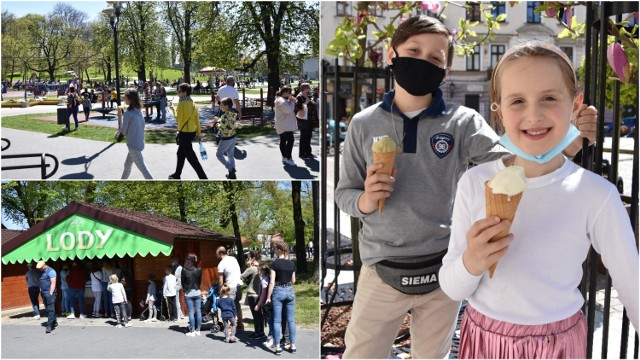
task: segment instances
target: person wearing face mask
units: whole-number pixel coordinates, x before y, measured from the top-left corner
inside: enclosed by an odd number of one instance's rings
[[[386,55],[395,77],[394,90],[385,94],[381,103],[371,105],[353,117],[344,143],[343,162],[335,196],[336,202],[342,211],[361,219],[359,250],[363,264],[358,282],[351,319],[346,332],[344,358],[389,358],[392,344],[407,313],[411,312],[412,354],[414,358],[444,358],[450,350],[452,334],[460,303],[451,299],[440,289],[438,273],[449,244],[453,200],[457,182],[471,163],[482,163],[498,159],[509,153],[499,143],[499,137],[484,119],[472,109],[445,102],[440,86],[446,77],[454,54],[453,42],[450,32],[439,20],[425,16],[416,16],[404,20],[393,35]],[[383,165],[373,161],[372,146],[375,140],[387,135],[400,147],[391,176],[379,172]],[[577,121],[584,137],[595,140],[595,109],[582,106]],[[579,137],[563,150],[567,156],[574,156],[583,144]],[[384,212],[378,214],[378,202],[385,198]]]

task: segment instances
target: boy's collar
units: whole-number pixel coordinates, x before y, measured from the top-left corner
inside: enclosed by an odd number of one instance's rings
[[[179,101],[189,100],[192,100],[190,96],[188,95],[182,97],[181,98],[180,96]]]
[[[443,98],[443,91],[439,88],[432,93],[432,101],[430,105],[416,117],[421,118],[423,115],[429,117],[436,117],[440,116],[444,113],[446,108],[446,104]],[[390,112],[395,94],[395,88],[384,94],[382,103],[379,105],[384,111]],[[393,106],[394,113],[398,114],[404,117],[407,117],[396,107],[398,106]]]

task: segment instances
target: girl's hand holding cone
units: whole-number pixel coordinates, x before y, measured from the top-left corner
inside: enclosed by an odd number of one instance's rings
[[[508,220],[501,220],[498,217],[492,216],[475,222],[467,233],[467,248],[463,255],[463,263],[468,272],[472,275],[477,276],[481,275],[501,258],[506,252],[514,238],[513,234],[509,234],[502,238],[496,241],[491,241],[496,235],[510,228],[511,224]]]
[[[392,185],[395,181],[396,169],[394,168],[391,175],[386,174],[379,172],[385,165],[379,163],[377,164],[372,164],[367,167],[367,175],[364,184],[364,192],[360,197],[358,201],[358,206],[361,212],[365,213],[370,213],[378,209],[379,200],[384,199],[390,196],[393,189]]]

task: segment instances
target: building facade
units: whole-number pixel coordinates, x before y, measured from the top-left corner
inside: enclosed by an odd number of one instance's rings
[[[585,51],[583,38],[576,40],[569,38],[560,39],[556,36],[564,29],[555,19],[548,19],[533,10],[542,3],[528,1],[510,6],[508,2],[490,2],[495,7],[491,11],[494,16],[505,14],[507,19],[500,23],[500,28],[494,31],[495,38],[475,47],[473,56],[454,56],[446,82],[441,86],[446,100],[472,108],[479,112],[485,119],[489,119],[489,83],[492,69],[505,51],[515,45],[530,40],[539,40],[557,45],[572,59],[575,68],[580,67]],[[322,59],[334,65],[336,59],[326,53],[329,43],[334,37],[336,27],[341,23],[346,16],[356,16],[356,2],[321,2],[321,53]],[[484,22],[486,20],[478,2],[468,2],[469,8],[451,3],[445,8],[440,19],[450,29],[457,29],[460,19]],[[378,25],[386,25],[398,12],[393,10],[382,12],[374,6],[370,8],[369,13],[378,15]],[[586,13],[584,6],[577,6],[572,9],[579,23],[585,21]],[[377,49],[383,56],[378,66],[386,68],[387,43]],[[477,40],[486,36],[486,28],[480,24],[473,28],[477,33]],[[346,100],[345,105],[352,113],[354,108],[359,111],[358,106]],[[369,26],[368,43],[375,41],[372,31],[373,26]],[[381,93],[381,81],[376,84],[377,93]],[[340,58],[338,63],[342,66],[350,65]],[[484,1],[481,6],[485,9],[491,4]],[[436,15],[425,11],[418,13],[432,16]],[[329,98],[328,108],[333,100]],[[400,19],[394,24],[397,28]]]

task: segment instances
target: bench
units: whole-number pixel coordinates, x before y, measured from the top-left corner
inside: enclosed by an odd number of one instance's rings
[[[243,107],[242,110],[242,115],[241,119],[251,119],[252,121],[252,125],[255,125],[254,121],[257,119],[263,120],[263,108],[259,106],[255,107]]]

